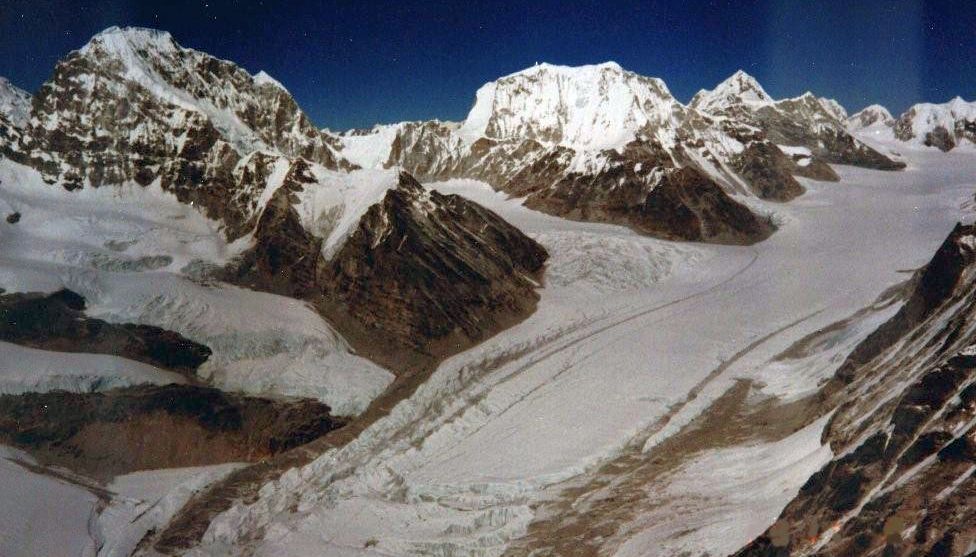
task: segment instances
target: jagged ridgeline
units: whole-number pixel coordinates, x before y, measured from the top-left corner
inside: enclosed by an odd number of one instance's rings
[[[419,364],[459,350],[526,316],[534,306],[546,250],[490,212],[463,199],[425,191],[411,176],[395,171],[360,171],[340,153],[340,140],[315,128],[287,91],[263,72],[253,76],[233,63],[178,45],[168,33],[140,28],[110,28],[61,61],[33,99],[21,94],[12,97],[2,124],[2,154],[11,160],[37,169],[51,186],[69,190],[155,184],[219,223],[226,240],[245,247],[227,268],[209,275],[255,288],[310,300],[360,346],[388,346],[391,354],[365,351],[394,368],[404,352]]]
[[[892,170],[903,166],[856,140],[846,130],[846,112],[834,102],[812,96],[773,101],[751,77],[740,72],[685,106],[674,98],[663,81],[629,72],[614,63],[572,68],[541,64],[485,84],[464,122],[412,122],[336,134],[315,127],[283,86],[262,72],[253,75],[231,63],[179,45],[168,33],[140,28],[110,28],[61,61],[33,99],[4,82],[4,115],[0,117],[0,148],[5,157],[38,170],[49,184],[66,190],[155,184],[219,223],[227,241],[243,247],[234,261],[213,276],[249,287],[309,300],[363,351],[381,337],[391,353],[368,352],[382,363],[436,359],[475,343],[533,311],[546,250],[495,215],[467,200],[425,191],[417,182],[453,178],[476,178],[525,201],[527,207],[571,219],[622,224],[642,233],[673,240],[750,244],[770,236],[776,225],[749,198],[786,203],[805,191],[795,176],[836,181],[828,161]]]

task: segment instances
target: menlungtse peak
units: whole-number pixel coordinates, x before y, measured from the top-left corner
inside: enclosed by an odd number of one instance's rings
[[[482,137],[501,140],[517,138],[588,149],[616,147],[633,140],[639,131],[652,131],[661,127],[674,127],[683,108],[670,92],[662,80],[643,76],[624,70],[613,61],[601,64],[574,67],[539,64],[488,83],[477,91],[475,102],[460,130],[461,136],[473,140]]]

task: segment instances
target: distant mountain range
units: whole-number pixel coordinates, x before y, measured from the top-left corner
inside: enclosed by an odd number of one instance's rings
[[[252,75],[237,65],[179,45],[166,31],[112,27],[57,63],[51,78],[32,96],[0,78],[0,205],[5,263],[0,303],[4,316],[42,313],[54,327],[39,340],[35,321],[7,319],[1,340],[35,348],[137,360],[139,374],[172,373],[193,385],[172,390],[184,394],[200,388],[319,398],[344,415],[380,416],[413,391],[439,363],[528,318],[535,311],[550,254],[536,239],[473,200],[432,190],[423,183],[455,179],[480,180],[531,209],[566,219],[624,226],[640,234],[668,240],[741,245],[758,244],[777,232],[776,204],[791,203],[819,182],[839,182],[836,164],[894,173],[907,168],[899,149],[965,150],[976,144],[976,103],[957,98],[945,104],[917,104],[896,118],[876,104],[850,116],[838,102],[810,94],[776,100],[742,70],[683,105],[662,80],[629,72],[613,62],[576,67],[539,64],[488,83],[474,92],[474,104],[463,122],[404,122],[338,132],[316,128],[284,86],[263,72]],[[963,326],[971,316],[974,229],[960,226],[902,293],[905,308],[862,343],[829,385],[838,409],[824,438],[845,449],[787,507],[789,544],[780,544],[781,530],[771,530],[743,551],[743,555],[781,555],[812,548],[798,530],[844,523],[824,554],[853,554],[882,547],[883,536],[865,537],[876,515],[861,510],[883,478],[902,473],[905,481],[890,487],[913,502],[904,519],[926,528],[928,548],[958,529],[972,535],[972,512],[938,524],[925,523],[915,502],[972,469],[974,402],[973,381],[960,379],[976,366]],[[251,452],[227,450],[234,458],[267,457],[339,427],[326,406],[306,405],[286,425],[278,424]],[[81,391],[64,399],[83,408],[103,408],[84,395],[139,382],[129,376],[107,378],[99,360],[91,377],[45,376],[49,389]],[[237,411],[259,405],[251,420],[270,423],[285,404],[229,399],[207,389],[205,396]],[[118,396],[147,414],[170,395],[154,388]],[[905,472],[924,459],[939,459],[942,467],[917,478]],[[869,364],[881,355],[899,360],[898,374]],[[87,298],[96,299],[104,320],[85,314]],[[896,388],[905,391],[905,402],[881,404]],[[950,424],[944,410],[949,399],[960,401]],[[211,420],[205,409],[192,420]]]

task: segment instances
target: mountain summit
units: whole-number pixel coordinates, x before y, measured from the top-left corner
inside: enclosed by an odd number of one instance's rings
[[[601,149],[621,146],[634,139],[640,132],[651,134],[663,127],[675,127],[680,119],[682,108],[661,79],[645,77],[625,70],[612,61],[597,65],[573,67],[540,64],[486,84],[477,91],[475,103],[459,132],[462,136],[475,139],[481,137],[497,140],[526,139],[584,149]]]
[[[747,104],[753,106],[762,106],[772,103],[773,100],[754,77],[740,69],[711,90],[702,89],[693,97],[689,105],[694,108],[708,112],[715,112],[728,109],[733,106],[740,104]]]

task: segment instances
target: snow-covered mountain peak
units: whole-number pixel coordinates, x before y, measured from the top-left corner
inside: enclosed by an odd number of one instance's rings
[[[135,50],[151,50],[174,51],[180,48],[176,43],[169,32],[155,29],[139,27],[124,27],[112,26],[93,36],[87,44],[78,51],[82,54],[86,54],[97,48],[101,48],[107,51],[122,54]]]
[[[901,115],[895,125],[895,136],[902,141],[911,141],[928,146],[935,146],[947,152],[962,140],[976,143],[976,101],[969,102],[958,96],[943,104],[923,103],[914,105]]]
[[[711,90],[702,90],[697,93],[690,103],[692,107],[707,112],[716,112],[737,105],[759,106],[768,104],[774,101],[754,77],[740,69]]]
[[[259,86],[264,85],[270,85],[278,88],[283,91],[288,92],[288,90],[278,81],[265,72],[266,71],[261,70],[253,76],[254,83]]]
[[[613,61],[600,64],[575,67],[539,64],[488,83],[478,90],[475,103],[461,129],[462,136],[471,141],[484,137],[501,140],[530,138],[548,144],[559,144],[581,149],[602,149],[620,146],[634,139],[640,131],[651,133],[662,127],[674,127],[682,107],[674,98],[662,80],[643,76],[625,70]]]
[[[0,77],[0,115],[5,116],[10,122],[16,126],[21,126],[25,124],[29,118],[30,111],[31,95],[25,91],[14,85],[7,78]]]
[[[289,156],[301,156],[333,168],[338,164],[333,150],[334,140],[316,129],[284,87],[263,71],[253,75],[236,64],[178,44],[168,32],[136,27],[111,27],[95,36],[82,48],[74,52],[58,65],[53,79],[39,91],[41,125],[48,131],[75,125],[77,134],[110,135],[138,133],[142,142],[167,143],[185,132],[192,122],[204,135],[215,133],[241,156],[257,150],[274,150]],[[85,122],[94,111],[113,111],[120,101],[140,108],[139,125],[131,128],[93,130]],[[117,126],[113,119],[97,120],[107,128]]]
[[[848,126],[854,130],[859,130],[874,126],[879,126],[890,127],[894,125],[895,119],[888,110],[884,106],[877,104],[873,104],[859,111],[848,118]]]

